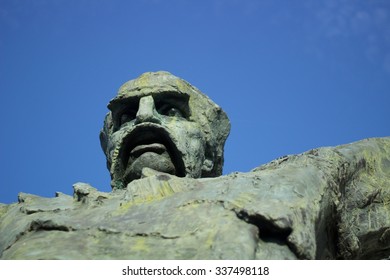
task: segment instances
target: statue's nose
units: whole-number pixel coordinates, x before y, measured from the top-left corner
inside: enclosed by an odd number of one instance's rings
[[[140,99],[139,103],[139,107],[136,116],[135,124],[137,124],[147,122],[157,123],[159,124],[161,123],[158,112],[156,111],[154,101],[152,96],[145,96]]]

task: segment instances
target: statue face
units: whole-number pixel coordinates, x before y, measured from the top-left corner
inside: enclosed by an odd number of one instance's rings
[[[190,177],[194,178],[214,176],[222,171],[223,154],[218,150],[223,150],[223,146],[230,128],[227,118],[223,111],[198,90],[182,80],[166,72],[145,73],[137,79],[124,84],[120,89],[117,97],[112,100],[108,106],[111,112],[106,116],[105,125],[101,133],[101,143],[106,155],[112,179],[112,187],[117,188],[124,188],[130,181],[141,178],[143,169],[147,167],[157,171],[171,174],[181,177]],[[225,132],[219,142],[214,138],[215,132],[210,124],[219,121]]]
[[[141,177],[142,168],[147,167],[155,170],[183,177],[187,175],[191,177],[200,177],[201,170],[204,159],[204,154],[205,142],[200,128],[197,123],[190,120],[190,113],[188,99],[182,95],[169,92],[164,92],[153,95],[139,96],[129,99],[127,104],[113,115],[114,128],[113,139],[117,137],[121,146],[119,150],[119,158],[120,158],[125,180],[129,182]]]

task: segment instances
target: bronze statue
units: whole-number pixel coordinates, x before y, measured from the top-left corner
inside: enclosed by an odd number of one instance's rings
[[[197,89],[185,81],[167,72],[148,72],[135,79],[124,84],[119,90],[118,94],[108,105],[110,111],[107,115],[100,135],[101,145],[107,157],[107,165],[111,175],[113,188],[125,188],[128,183],[142,176],[142,169],[146,167],[181,177],[197,178],[202,177],[214,177],[222,175],[224,144],[230,130],[230,123],[222,109]]]
[[[19,202],[8,205],[0,204],[0,259],[385,259],[390,257],[390,137],[374,138],[340,146],[314,149],[298,155],[285,156],[245,173],[233,173],[222,177],[223,149],[231,124],[222,109],[189,83],[166,72],[146,73],[124,84],[108,106],[110,111],[106,116],[100,136],[101,145],[106,155],[113,191],[109,193],[100,192],[86,183],[75,183],[73,197],[57,192],[55,198],[47,198],[21,193],[18,198]]]

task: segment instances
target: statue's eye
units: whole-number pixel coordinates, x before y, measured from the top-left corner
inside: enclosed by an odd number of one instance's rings
[[[123,113],[120,118],[120,126],[126,123],[135,119],[136,113],[132,111],[124,113]]]
[[[166,115],[168,116],[175,117],[183,117],[183,115],[179,109],[175,108],[171,108],[167,111]]]
[[[159,114],[160,114],[171,117],[184,117],[184,115],[181,110],[177,108],[172,106],[165,105],[158,109]]]

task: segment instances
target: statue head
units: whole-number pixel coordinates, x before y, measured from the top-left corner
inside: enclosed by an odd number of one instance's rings
[[[107,164],[111,177],[111,184],[113,188],[125,188],[127,184],[133,180],[141,178],[143,168],[147,167],[157,171],[171,174],[181,177],[199,178],[204,177],[214,177],[222,175],[224,145],[230,130],[230,123],[224,111],[196,88],[185,81],[167,72],[147,72],[136,79],[127,82],[121,86],[116,97],[109,102],[108,107],[110,111],[105,117],[104,126],[100,134],[100,142],[107,159]]]

